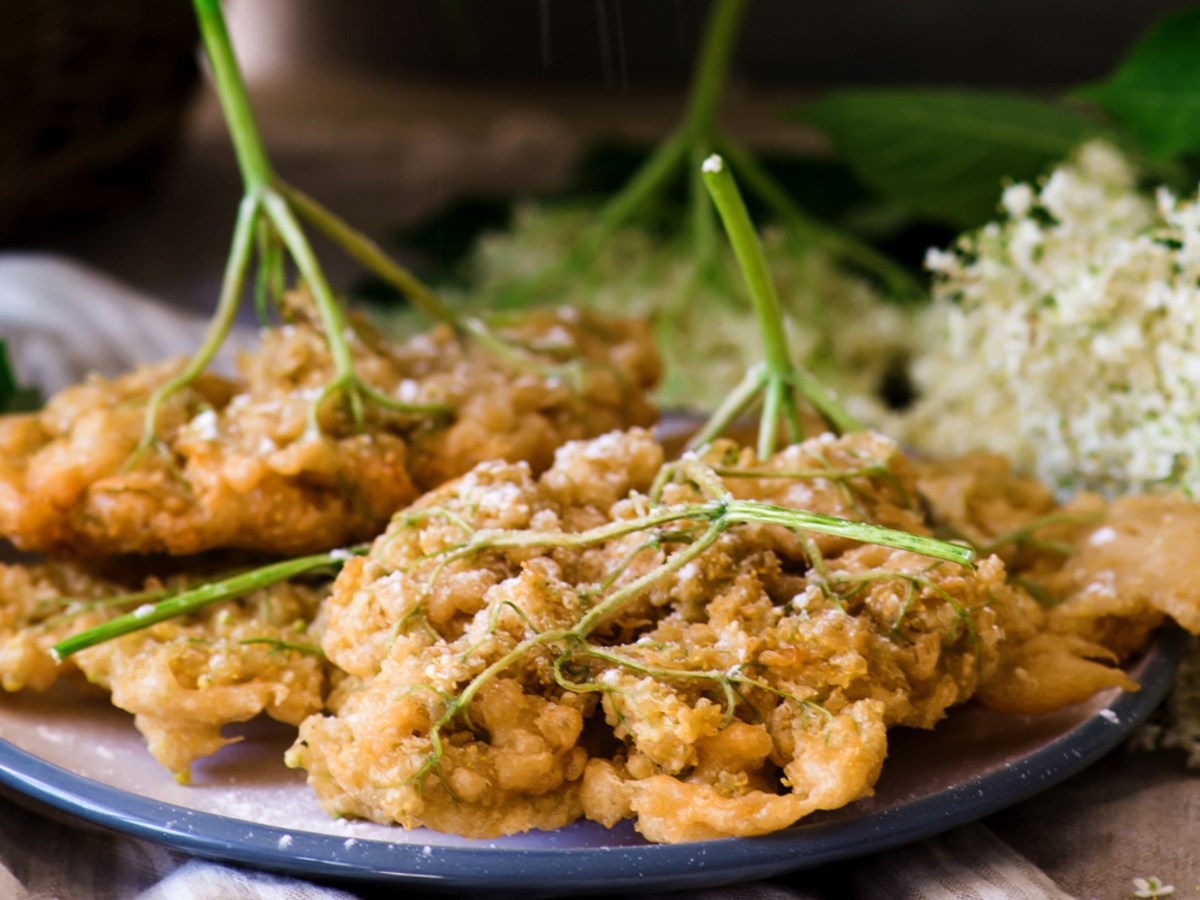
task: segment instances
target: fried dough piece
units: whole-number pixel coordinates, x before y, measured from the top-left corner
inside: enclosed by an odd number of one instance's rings
[[[655,420],[645,395],[659,375],[649,331],[641,323],[567,311],[541,310],[504,333],[551,362],[562,359],[562,376],[547,377],[502,361],[491,352],[440,327],[400,345],[388,344],[359,322],[348,336],[359,376],[376,390],[408,404],[439,404],[453,410],[447,422],[384,409],[368,401],[361,433],[337,402],[321,405],[320,429],[312,428],[311,413],[334,374],[329,351],[304,302],[297,300],[295,323],[264,331],[261,349],[243,359],[238,382],[205,376],[170,398],[158,419],[159,446],[135,456],[150,394],[181,367],[179,361],[148,366],[111,381],[95,378],[59,393],[40,413],[0,417],[0,534],[27,551],[94,556],[133,553],[195,554],[211,548],[234,548],[294,555],[348,544],[379,534],[394,511],[432,487],[486,459],[529,460],[537,471],[549,464],[554,447],[567,440]]]
[[[73,658],[89,681],[111,692],[112,704],[134,714],[134,722],[156,760],[186,784],[192,762],[238,739],[221,735],[223,725],[249,720],[262,713],[291,726],[323,708],[329,682],[329,668],[319,649],[321,590],[284,582],[241,599],[210,606],[185,618],[169,620],[79,653]]]
[[[352,674],[329,699],[333,714],[306,719],[286,761],[306,771],[326,811],[483,837],[557,826],[582,814],[608,825],[629,816],[652,841],[694,840],[774,831],[815,810],[837,807],[870,793],[886,752],[886,728],[896,724],[929,727],[997,669],[1006,627],[1029,628],[1026,605],[995,556],[971,570],[908,553],[839,540],[806,541],[781,528],[731,526],[703,554],[671,570],[583,638],[569,632],[601,599],[636,583],[688,547],[701,523],[676,522],[657,532],[616,535],[586,546],[571,536],[642,515],[651,508],[704,501],[705,479],[666,472],[658,500],[648,494],[662,463],[662,450],[647,433],[635,430],[566,445],[540,479],[524,464],[487,463],[438,489],[397,515],[366,557],[350,561],[334,586],[323,647],[331,660]],[[717,444],[702,460],[739,494],[829,514],[886,521],[924,532],[913,473],[893,442],[869,434],[811,441],[760,464],[728,444]],[[511,535],[505,547],[455,553],[472,535]]]
[[[730,790],[729,783],[747,770],[759,771],[767,759],[762,750],[772,742],[762,729],[739,722],[697,743],[698,771],[710,766],[714,746],[727,767],[721,770],[725,778],[690,777],[686,779],[660,774],[639,778],[609,760],[591,760],[584,776],[583,796],[586,815],[611,827],[622,818],[636,817],[638,830],[649,840],[668,843],[765,834],[785,828],[814,811],[838,808],[867,795],[877,779],[886,753],[886,730],[877,704],[863,700],[811,730],[801,729],[791,737],[796,751],[784,774],[792,790],[782,794],[767,790]]]
[[[1003,656],[1001,666],[993,676],[980,687],[977,697],[986,706],[997,711],[1023,715],[1040,715],[1080,702],[1106,688],[1115,687],[1131,691],[1138,691],[1138,685],[1122,670],[1113,666],[1121,658],[1106,647],[1072,634],[1046,632],[1036,634],[1027,640],[1014,643]]]
[[[222,725],[249,720],[262,712],[293,726],[323,707],[330,671],[319,649],[321,590],[287,582],[82,651],[61,665],[52,658],[49,648],[62,639],[130,611],[165,585],[154,578],[144,582],[141,595],[128,593],[128,588],[62,563],[31,566],[0,566],[0,684],[6,691],[49,689],[61,674],[79,675],[111,694],[113,704],[133,714],[154,758],[186,782],[191,763],[232,741],[221,734]]]
[[[51,655],[50,648],[60,640],[112,618],[113,612],[104,606],[104,600],[126,593],[122,586],[88,575],[77,567],[58,563],[33,565],[0,565],[0,686],[9,693],[25,689],[40,691],[48,690],[61,675],[78,672],[73,662],[61,667]]]
[[[1003,533],[1010,532],[1039,516],[1052,512],[1058,506],[1051,491],[1036,479],[1013,472],[1010,461],[1003,456],[980,452],[949,460],[920,460],[916,464],[920,490],[930,503],[934,519],[951,526],[976,545],[990,542]]]
[[[1195,563],[1200,557],[1200,505],[1178,494],[1125,497],[1114,502],[1101,520],[1079,537],[1072,555],[1058,571],[1042,579],[1046,591],[1063,600],[1049,612],[1051,630],[1076,634],[1109,647],[1123,657],[1141,645],[1151,630],[1168,615],[1191,633],[1200,633],[1200,574]]]
[[[919,482],[937,523],[952,532],[967,535],[977,546],[992,547],[1006,559],[1013,582],[1043,599],[1044,609],[1025,596],[1027,627],[1011,627],[998,670],[981,688],[977,697],[988,707],[1013,714],[1040,714],[1085,700],[1104,688],[1138,689],[1135,682],[1113,665],[1128,657],[1164,619],[1167,612],[1193,631],[1200,625],[1200,582],[1193,576],[1190,562],[1200,550],[1200,507],[1180,497],[1156,496],[1120,499],[1110,506],[1094,495],[1080,495],[1066,505],[1057,504],[1048,490],[1032,479],[1013,473],[1006,459],[978,453],[953,462],[919,464]]]

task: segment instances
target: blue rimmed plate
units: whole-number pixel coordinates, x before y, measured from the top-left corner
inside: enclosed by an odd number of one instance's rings
[[[1157,707],[1172,683],[1183,643],[1179,631],[1165,629],[1127,669],[1143,688],[1134,694],[1110,690],[1083,704],[1041,717],[1013,717],[970,706],[957,709],[932,732],[895,730],[876,796],[836,811],[812,816],[791,829],[763,837],[674,845],[648,845],[628,826],[610,830],[586,822],[556,831],[483,841],[328,818],[318,810],[300,774],[286,769],[281,760],[292,734],[280,726],[256,721],[242,731],[243,740],[195,766],[193,786],[181,787],[149,757],[128,716],[104,704],[62,692],[0,699],[0,783],[27,801],[82,820],[208,858],[307,877],[399,886],[434,892],[520,892],[527,895],[695,888],[762,878],[893,847],[969,822],[1040,792],[1090,764],[1122,742]]]

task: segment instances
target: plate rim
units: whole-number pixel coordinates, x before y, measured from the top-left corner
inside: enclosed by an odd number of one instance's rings
[[[136,793],[72,772],[0,738],[0,784],[27,799],[85,822],[203,858],[316,880],[369,885],[406,885],[437,893],[469,889],[477,893],[519,891],[531,897],[543,892],[585,894],[629,890],[693,889],[760,879],[885,850],[934,835],[1003,809],[1054,786],[1112,751],[1149,717],[1171,688],[1184,644],[1183,630],[1171,625],[1157,632],[1136,664],[1140,691],[1120,693],[1084,721],[1016,761],[929,794],[876,811],[828,822],[804,823],[764,836],[688,843],[595,847],[517,848],[405,844],[268,825],[183,807]]]

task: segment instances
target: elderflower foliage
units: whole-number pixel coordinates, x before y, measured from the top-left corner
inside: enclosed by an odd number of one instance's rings
[[[1200,202],[1181,201],[1161,189],[1156,203],[1136,191],[1134,170],[1116,150],[1103,142],[1089,143],[1038,186],[1017,183],[1004,191],[1002,219],[960,239],[950,252],[931,252],[927,261],[934,274],[934,302],[924,321],[926,351],[913,371],[921,399],[906,421],[907,440],[942,455],[984,448],[1009,455],[1020,466],[1063,490],[1090,488],[1110,493],[1148,487],[1173,478],[1192,491],[1200,484]]]
[[[573,274],[566,294],[524,296],[523,302],[583,305],[608,313],[647,316],[655,328],[664,358],[665,380],[657,398],[666,408],[711,410],[762,356],[762,341],[752,307],[728,248],[722,248],[725,278],[700,278],[691,243],[661,238],[629,226],[608,237],[587,269]],[[881,421],[885,408],[878,398],[880,385],[891,371],[902,368],[911,350],[911,313],[884,302],[870,282],[842,270],[826,253],[798,247],[780,230],[767,230],[762,239],[784,312],[790,345],[798,361],[819,375],[855,416],[872,423]],[[483,238],[473,260],[473,298],[485,306],[493,297],[518,293],[567,256],[591,220],[587,211],[545,208],[530,204],[519,208],[510,229]]]

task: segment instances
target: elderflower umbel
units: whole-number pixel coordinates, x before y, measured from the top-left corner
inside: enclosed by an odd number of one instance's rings
[[[1038,185],[1016,184],[1004,190],[1002,219],[960,239],[952,250],[931,252],[926,262],[934,275],[934,302],[922,323],[925,351],[913,369],[920,399],[905,423],[907,441],[941,456],[984,448],[1009,455],[1020,466],[1062,489],[1090,488],[1112,493],[1177,479],[1188,490],[1200,487],[1200,204],[1194,199],[1180,201],[1162,189],[1155,202],[1137,192],[1133,168],[1113,147],[1093,141]]]

